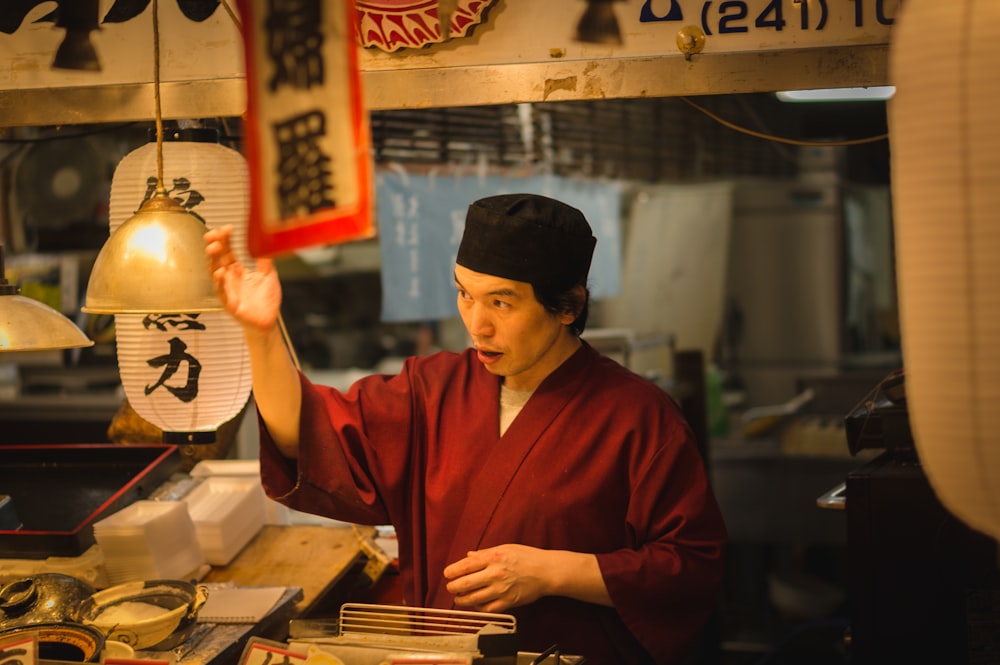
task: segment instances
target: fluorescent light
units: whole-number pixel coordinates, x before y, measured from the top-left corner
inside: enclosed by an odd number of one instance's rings
[[[844,88],[783,91],[776,92],[777,99],[788,102],[852,101],[882,101],[891,98],[895,91],[895,86],[874,86],[870,87]]]

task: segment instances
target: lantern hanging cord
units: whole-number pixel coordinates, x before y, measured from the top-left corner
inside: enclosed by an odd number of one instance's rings
[[[238,29],[241,29],[241,22],[237,16],[227,0],[221,0],[221,4],[231,20]]]
[[[780,137],[745,128],[728,121],[686,97],[679,97],[682,101],[719,123],[735,131],[766,140],[792,145],[805,146],[831,147],[857,145],[877,142],[888,139],[888,133],[857,139],[830,141],[805,141]]]
[[[158,0],[152,0],[153,36],[154,68],[154,91],[155,113],[157,172],[157,194],[165,194],[163,169],[163,129],[161,105],[160,82],[160,36],[158,12]]]
[[[290,336],[283,318],[279,312],[277,321],[281,337],[284,342],[294,366],[298,370],[302,370],[301,365]]]

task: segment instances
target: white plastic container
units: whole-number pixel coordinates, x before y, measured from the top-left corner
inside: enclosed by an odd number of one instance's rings
[[[194,525],[197,540],[206,561],[213,565],[227,565],[265,524],[266,498],[258,477],[222,476],[208,476],[183,499]]]
[[[233,476],[256,479],[259,483],[260,475],[260,467],[259,460],[203,460],[197,463],[190,472],[191,477],[197,480],[203,480],[208,477],[225,476]],[[291,523],[290,514],[290,509],[265,495],[265,525],[287,525]]]

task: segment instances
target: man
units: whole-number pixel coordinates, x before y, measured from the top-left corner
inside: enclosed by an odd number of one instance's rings
[[[599,354],[580,339],[589,308],[586,281],[596,241],[582,213],[567,205],[532,193],[488,197],[470,205],[454,272],[459,311],[473,344],[470,349],[408,359],[398,376],[366,376],[344,393],[311,383],[293,366],[277,326],[281,290],[271,262],[259,261],[257,272],[245,273],[228,250],[228,231],[210,231],[205,240],[221,299],[246,330],[261,425],[261,474],[267,494],[294,508],[357,523],[394,525],[399,543],[400,576],[407,605],[514,613],[520,650],[539,652],[557,644],[563,653],[581,655],[593,664],[674,663],[688,653],[717,597],[725,530],[694,441],[675,403],[659,388]]]

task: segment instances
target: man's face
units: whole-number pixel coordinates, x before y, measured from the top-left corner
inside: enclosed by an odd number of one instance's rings
[[[479,359],[491,373],[504,377],[507,387],[517,390],[533,390],[578,347],[579,341],[567,327],[575,319],[572,314],[554,315],[546,311],[536,298],[531,284],[502,278],[473,271],[458,265],[455,270],[458,308],[464,324],[478,353]]]

